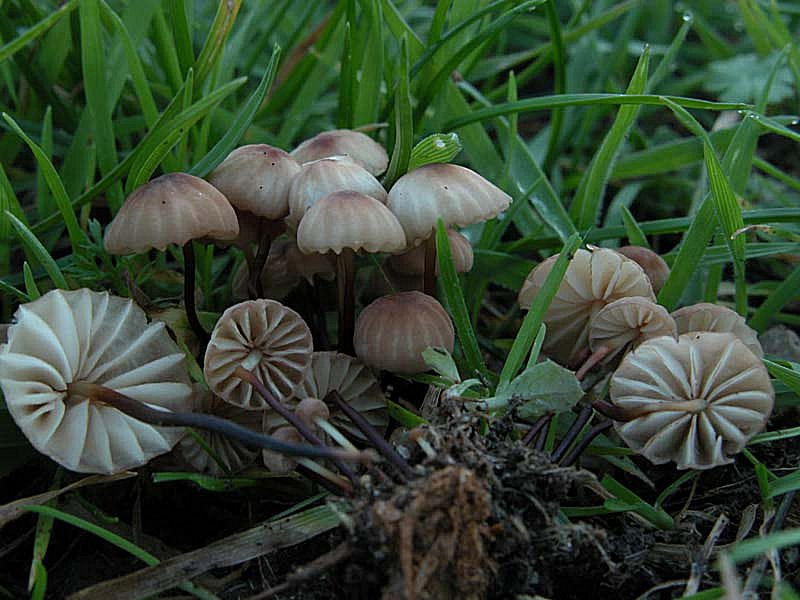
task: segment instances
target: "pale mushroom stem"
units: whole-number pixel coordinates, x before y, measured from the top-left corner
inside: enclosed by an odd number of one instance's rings
[[[611,347],[604,345],[602,345],[587,358],[576,373],[576,377],[580,382],[591,369],[604,359],[611,351]]]
[[[190,240],[183,246],[184,268],[184,299],[187,317],[190,326],[194,332],[203,348],[207,345],[210,339],[209,333],[205,330],[198,318],[195,297],[195,275],[196,271],[195,260],[195,255],[192,241]]]
[[[258,378],[255,374],[239,366],[234,370],[234,375],[250,384],[279,415],[290,424],[307,440],[315,446],[324,447],[322,440],[291,411],[284,406],[280,401],[275,398]],[[358,479],[355,473],[342,461],[334,458],[333,461],[337,468],[355,485],[357,485]]]
[[[338,460],[351,460],[361,462],[373,460],[370,453],[359,452],[323,446],[307,446],[288,443],[263,434],[258,433],[217,416],[200,413],[186,413],[155,409],[148,405],[107,387],[87,382],[74,382],[67,385],[68,393],[85,397],[93,401],[109,405],[126,414],[142,422],[161,427],[189,427],[209,430],[239,440],[245,445],[277,452],[292,456]]]
[[[431,296],[435,296],[436,290],[436,268],[437,256],[435,235],[430,235],[425,242],[425,253],[423,281],[423,289],[424,293]]]
[[[340,352],[353,356],[355,355],[353,343],[355,312],[354,279],[355,261],[355,253],[352,249],[344,247],[337,257],[337,284],[339,311],[338,344]]]
[[[272,233],[272,229],[267,219],[261,217],[259,220],[259,243],[258,250],[252,262],[249,266],[249,292],[252,298],[264,298],[264,287],[261,278],[261,274],[267,260],[273,237]]]

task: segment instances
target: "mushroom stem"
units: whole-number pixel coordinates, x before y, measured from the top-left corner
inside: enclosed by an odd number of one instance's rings
[[[234,370],[234,375],[250,384],[279,415],[289,423],[307,440],[315,446],[324,447],[322,440],[291,411],[275,398],[258,378],[255,374],[239,366]],[[356,475],[343,461],[333,458],[333,462],[342,473],[356,486],[358,480]]]
[[[591,406],[601,414],[615,421],[626,422],[637,418],[638,414],[630,410],[622,408],[604,400],[595,400]]]
[[[257,252],[250,266],[249,275],[249,292],[252,298],[260,298],[264,297],[264,287],[261,278],[261,274],[266,263],[272,242],[272,229],[267,219],[261,217],[259,220],[259,244]]]
[[[521,440],[523,445],[527,445],[531,443],[538,432],[539,433],[550,421],[552,415],[548,414],[545,414],[537,420],[534,424]]]
[[[592,414],[592,409],[591,405],[584,405],[566,433],[564,437],[551,456],[551,460],[555,463],[559,462],[580,433],[589,420]]]
[[[595,437],[612,426],[612,421],[608,420],[605,420],[592,426],[587,433],[565,457],[558,463],[562,466],[569,466],[575,463],[578,458],[588,446]]]
[[[345,247],[337,257],[337,284],[339,311],[338,345],[340,352],[354,356],[353,340],[355,303],[354,292],[354,266],[355,254],[353,250]]]
[[[249,446],[278,452],[291,456],[314,458],[325,458],[335,460],[353,460],[362,462],[371,460],[369,453],[359,452],[322,446],[307,446],[288,443],[266,435],[260,434],[222,418],[210,414],[174,412],[155,408],[107,387],[87,382],[74,382],[67,385],[67,391],[71,394],[85,397],[93,401],[110,405],[125,414],[143,422],[160,427],[189,427],[209,430],[236,439]]]
[[[317,475],[322,479],[323,479],[347,494],[353,493],[353,487],[348,481],[326,468],[310,459],[304,458],[298,459],[298,464],[304,467]]]
[[[605,358],[611,351],[611,347],[606,345],[602,345],[587,358],[576,373],[576,377],[580,382],[591,369]]]
[[[423,292],[428,295],[435,296],[436,290],[436,265],[437,257],[435,235],[430,235],[425,242],[425,255],[423,281]]]
[[[196,266],[195,255],[192,241],[191,240],[182,247],[184,260],[184,299],[187,317],[188,322],[200,342],[202,347],[206,347],[210,339],[208,332],[204,329],[199,320],[195,300],[195,280]]]
[[[331,390],[326,396],[324,400],[327,404],[330,400],[352,421],[382,455],[386,458],[399,470],[401,474],[407,478],[412,477],[414,473],[410,466],[403,458],[360,413],[351,407],[348,403],[344,401],[339,393],[335,390]]]
[[[356,447],[330,422],[321,418],[315,418],[313,423],[333,439],[338,444],[342,447],[353,451],[357,451]]]

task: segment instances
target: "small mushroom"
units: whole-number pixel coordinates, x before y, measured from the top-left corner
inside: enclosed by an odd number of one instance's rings
[[[285,475],[291,472],[295,467],[298,462],[285,454],[269,450],[262,450],[262,459],[267,469],[272,472],[281,475]],[[278,440],[294,444],[302,444],[303,438],[295,428],[287,425],[277,429],[271,435]]]
[[[432,297],[417,291],[413,291],[382,297],[368,305],[359,316],[355,328],[354,343],[357,356],[367,366],[400,374],[412,374],[429,370],[421,354],[427,347],[441,347],[452,353],[456,336],[451,319],[440,303]]]
[[[679,334],[697,331],[729,332],[735,334],[757,357],[763,357],[764,353],[755,331],[747,325],[743,317],[729,308],[709,303],[700,303],[681,308],[673,312],[672,316],[676,323]]]
[[[386,150],[379,144],[363,133],[356,131],[344,129],[323,132],[304,141],[291,152],[291,156],[300,163],[306,163],[316,160],[336,156],[345,156],[360,165],[373,175],[377,176],[384,172],[388,165],[388,156]]]
[[[674,461],[679,469],[706,469],[732,462],[732,456],[742,450],[750,438],[764,429],[774,404],[774,393],[769,376],[761,360],[750,351],[741,340],[731,333],[696,332],[680,335],[677,340],[669,336],[657,337],[646,341],[624,358],[611,380],[610,398],[620,413],[615,417],[615,428],[627,445],[656,464]]]
[[[403,275],[423,276],[425,266],[425,245],[420,245],[404,253],[390,256],[388,262],[393,272]],[[462,234],[452,229],[447,229],[447,235],[456,272],[461,273],[469,272],[472,268],[474,260],[473,250],[470,241]],[[434,273],[439,276],[439,267],[437,262]]]
[[[643,269],[650,281],[655,294],[658,294],[666,282],[670,274],[670,269],[666,262],[655,252],[647,248],[639,246],[624,246],[617,249],[618,252],[638,263]]]

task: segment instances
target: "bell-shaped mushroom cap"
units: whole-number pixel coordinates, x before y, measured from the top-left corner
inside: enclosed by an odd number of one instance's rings
[[[239,227],[234,209],[222,193],[204,180],[185,173],[170,173],[161,176],[137,188],[127,199],[105,232],[104,245],[107,252],[117,255],[142,253],[154,248],[163,251],[169,243],[182,246],[192,239],[209,238],[232,241],[238,235]]]
[[[428,347],[441,347],[452,353],[455,337],[454,329],[451,319],[440,303],[430,296],[417,291],[411,291],[379,298],[366,307],[359,316],[355,324],[354,345],[358,357],[365,364],[374,368],[402,374],[413,374],[428,370],[421,353]]]
[[[283,150],[264,144],[254,144],[240,147],[232,151],[226,158],[209,176],[210,183],[223,193],[232,205],[236,208],[270,220],[282,219],[289,213],[288,196],[292,180],[300,170],[300,164]]]
[[[721,333],[728,332],[733,333],[759,358],[763,357],[764,353],[755,331],[747,325],[744,318],[730,308],[709,303],[699,303],[694,305],[683,307],[673,312],[672,316],[676,323],[679,334],[695,331],[709,331]]]
[[[470,271],[473,265],[474,257],[473,250],[470,242],[465,236],[454,230],[448,228],[447,235],[456,272],[462,273]],[[389,257],[388,261],[393,271],[403,275],[424,275],[425,250],[424,246],[420,245],[407,252]],[[435,273],[439,275],[439,266],[437,261]]]
[[[590,320],[589,339],[590,348],[594,353],[603,345],[612,351],[604,358],[607,362],[620,351],[632,344],[637,345],[647,339],[666,335],[677,339],[677,330],[675,322],[665,308],[643,297],[626,297],[607,304]]]
[[[625,357],[611,379],[611,401],[620,408],[630,413],[632,418],[626,422],[615,422],[616,431],[630,447],[657,465],[673,460],[680,469],[706,469],[733,461],[731,456],[742,450],[749,439],[763,429],[773,407],[774,393],[769,376],[762,362],[735,335],[728,333],[694,332],[682,335],[677,340],[667,336],[647,340]]]
[[[562,365],[574,367],[581,362],[581,355],[588,347],[588,329],[591,318],[605,305],[623,297],[639,296],[655,302],[655,298],[650,282],[641,267],[635,262],[610,249],[597,248],[592,250],[579,249],[572,258],[557,292],[544,316],[547,332],[543,348],[546,354]],[[526,309],[530,307],[534,297],[538,294],[558,255],[554,255],[538,265],[529,273],[518,297],[520,306]]]
[[[639,246],[624,246],[617,249],[618,252],[638,263],[642,268],[650,280],[654,293],[658,294],[666,282],[670,274],[670,268],[660,255],[653,251],[647,248]]]
[[[330,194],[320,199],[306,211],[297,230],[297,245],[303,253],[318,253],[322,254],[332,251],[339,255],[345,247],[357,251],[363,249],[370,253],[403,251],[406,244],[405,236],[402,228],[392,212],[383,204],[371,197],[354,191],[343,191]]]
[[[240,303],[230,307],[224,312],[215,326],[205,355],[204,374],[210,389],[224,400],[245,409],[260,410],[269,406],[255,391],[250,384],[241,380],[234,372],[238,366],[253,373],[279,401],[291,397],[309,365],[313,348],[311,332],[303,319],[294,311],[276,301],[265,299],[259,299]]]
[[[386,150],[379,144],[363,133],[351,130],[341,129],[323,132],[304,141],[291,152],[291,156],[300,163],[305,163],[324,158],[335,156],[346,156],[376,176],[384,172],[388,165],[388,156]]]
[[[330,391],[336,390],[342,398],[346,402],[367,419],[370,424],[381,432],[386,430],[389,419],[386,399],[377,379],[363,363],[351,356],[335,352],[314,352],[312,358],[311,366],[296,393],[295,399],[289,401],[289,405],[301,399],[312,398],[325,398]],[[339,429],[359,439],[365,439],[360,430],[334,405],[329,405],[331,423]],[[264,416],[264,430],[268,433],[285,424],[284,420],[273,411],[265,411]]]
[[[198,472],[216,476],[238,472],[256,461],[259,451],[249,447],[230,437],[209,430],[196,429],[195,433],[204,441],[224,465],[224,470],[198,442],[194,436],[185,435],[174,451]],[[194,411],[223,418],[260,434],[262,417],[260,412],[244,410],[220,399],[213,394],[196,387],[193,396]]]
[[[145,313],[130,300],[83,289],[75,291],[54,290],[18,309],[6,343],[0,349],[0,382],[9,412],[34,447],[68,469],[80,472],[111,474],[142,465],[155,456],[168,452],[183,435],[183,428],[162,428],[143,423],[106,404],[95,402],[67,390],[70,383],[97,383],[155,407],[176,411],[189,411],[191,390],[183,354],[169,337],[162,322],[147,324]]]
[[[267,469],[272,472],[281,475],[289,474],[296,466],[296,461],[284,454],[277,452],[263,449],[262,454],[263,461]],[[301,445],[307,442],[304,439],[294,427],[288,425],[279,428],[271,433],[270,435],[281,441]]]
[[[322,197],[338,191],[356,191],[371,197],[385,204],[387,193],[377,179],[360,165],[345,157],[330,157],[304,164],[292,184],[289,195],[289,203],[290,213],[286,220],[289,225],[296,228],[307,210]]]
[[[440,217],[448,227],[463,227],[492,218],[508,207],[511,201],[510,196],[472,170],[456,165],[444,163],[432,163],[413,170],[399,178],[389,192],[387,205],[397,217],[404,229],[410,246],[416,246],[431,235]]]

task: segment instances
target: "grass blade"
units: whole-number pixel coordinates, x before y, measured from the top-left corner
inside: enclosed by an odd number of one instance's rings
[[[63,17],[67,15],[76,8],[78,0],[69,0],[69,1],[46,17],[6,44],[0,47],[0,62],[5,60],[34,40],[43,34]]]
[[[798,266],[792,272],[777,288],[773,290],[755,312],[749,322],[750,326],[760,333],[764,331],[774,315],[782,309],[787,304],[797,298],[800,291],[800,266]]]
[[[413,118],[409,79],[409,54],[407,37],[404,36],[400,44],[398,77],[395,95],[394,110],[394,147],[389,165],[383,181],[384,186],[388,189],[407,171],[413,147]]]
[[[56,262],[41,243],[25,224],[14,216],[10,211],[5,212],[6,217],[14,228],[21,242],[28,253],[37,260],[47,273],[56,287],[63,289],[69,289],[67,282]]]
[[[31,301],[38,299],[41,295],[29,264],[26,260],[23,263],[23,279],[26,292]]]
[[[645,235],[638,223],[631,213],[627,206],[621,205],[620,207],[620,211],[628,239],[631,245],[640,246],[646,248],[650,247]]]
[[[218,9],[210,30],[199,55],[193,66],[195,74],[194,87],[195,97],[208,76],[212,72],[221,56],[225,41],[232,27],[241,6],[243,0],[227,0],[218,2]]]

